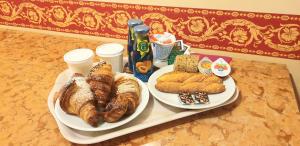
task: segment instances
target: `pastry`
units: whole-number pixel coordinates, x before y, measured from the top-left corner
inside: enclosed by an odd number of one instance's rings
[[[113,82],[113,77],[112,66],[109,64],[104,63],[100,63],[93,67],[92,69],[87,80],[91,88],[91,89],[95,95],[95,98],[100,109],[100,110],[104,109],[107,104],[110,100],[110,95]]]
[[[78,116],[92,126],[97,126],[99,121],[99,116],[96,108],[95,103],[94,97],[89,85],[86,81],[85,77],[84,77],[80,75],[73,76],[71,82],[66,85],[61,89],[59,94],[58,94],[60,102],[60,107],[61,105],[62,110],[69,114],[77,115]]]
[[[182,82],[186,80],[196,74],[192,73],[182,72],[174,71],[176,72],[172,72],[166,73],[158,77],[157,82],[167,82],[165,81],[172,82]]]
[[[140,100],[140,88],[138,83],[134,78],[123,76],[120,77],[116,77],[116,80],[114,84],[113,94],[112,92],[113,97],[106,107],[104,112],[101,113],[101,114],[106,122],[115,122],[121,118],[125,115],[128,115],[133,114],[139,104]]]
[[[173,72],[169,72],[164,74],[159,77],[158,76],[157,82],[182,82],[186,83],[191,82],[211,82],[222,83],[222,79],[216,76],[212,75],[207,75],[198,73],[194,73],[180,72],[177,71]]]
[[[189,93],[200,92],[211,93],[209,94],[215,93],[219,93],[225,91],[225,87],[222,83],[222,79],[216,76],[212,75],[206,75],[198,73],[177,72],[170,72],[164,74],[157,79],[157,82],[155,86],[159,91],[171,93],[176,93],[185,92]]]
[[[157,82],[155,86],[155,88],[162,92],[173,93],[179,93],[184,92],[191,93],[200,92],[204,92],[209,94],[220,93],[224,91],[225,91],[225,87],[223,84],[217,83],[196,82],[185,83],[175,82]]]
[[[189,55],[178,55],[177,57],[176,55],[174,66],[174,71],[179,71],[183,72],[196,73],[198,72],[198,66],[199,58],[197,56]]]
[[[204,92],[209,94],[220,93],[224,91],[225,91],[225,86],[223,84],[217,83],[198,82],[192,82],[188,83],[183,83],[179,88],[179,92],[186,92],[191,93],[200,92]]]

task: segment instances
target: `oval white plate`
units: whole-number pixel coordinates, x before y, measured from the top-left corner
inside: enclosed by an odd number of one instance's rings
[[[158,77],[165,73],[173,71],[173,65],[168,65],[158,70],[151,75],[148,81],[148,88],[150,92],[155,98],[164,103],[168,105],[180,108],[187,109],[200,109],[213,107],[221,104],[225,102],[233,96],[235,92],[236,88],[236,86],[234,80],[229,76],[222,82],[225,86],[225,91],[221,93],[217,94],[210,94],[208,95],[209,99],[209,103],[205,104],[201,104],[185,105],[181,104],[178,97],[178,94],[173,94],[169,93],[161,92],[155,88],[156,80]]]
[[[71,128],[83,131],[99,131],[106,130],[118,127],[125,124],[129,122],[135,118],[140,114],[142,113],[142,112],[145,108],[146,107],[149,100],[149,92],[147,86],[140,80],[136,78],[141,88],[141,97],[140,103],[136,110],[132,115],[122,118],[117,122],[113,123],[109,123],[100,121],[98,127],[93,127],[91,126],[80,118],[76,116],[68,114],[61,109],[59,102],[59,100],[56,101],[55,108],[55,114],[59,120],[60,121],[64,124]]]

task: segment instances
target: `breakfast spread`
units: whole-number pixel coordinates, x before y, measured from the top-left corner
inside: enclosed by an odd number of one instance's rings
[[[92,126],[96,127],[99,123],[100,119],[102,119],[107,122],[116,122],[124,116],[128,116],[134,113],[140,101],[140,88],[137,80],[131,77],[123,76],[116,76],[113,74],[111,65],[104,62],[101,62],[92,68],[88,77],[84,77],[83,75],[79,74],[75,74],[71,79],[60,91],[57,99],[61,100],[60,101],[60,106],[66,113],[78,116]]]
[[[209,102],[208,94],[212,94],[221,93],[226,90],[225,86],[221,77],[225,76],[217,75],[213,74],[212,67],[217,67],[218,69],[222,69],[222,71],[227,70],[229,65],[221,58],[213,62],[209,58],[205,57],[199,61],[198,56],[188,55],[178,55],[175,60],[173,71],[165,73],[159,76],[156,80],[155,88],[159,91],[169,93],[178,94],[179,100],[182,104],[204,104]]]
[[[189,46],[185,45],[182,40],[176,40],[174,35],[166,32],[159,34],[155,34],[151,36],[151,45],[148,34],[149,32],[149,27],[143,24],[142,20],[132,19],[128,22],[129,27],[128,34],[128,66],[130,71],[131,69],[135,77],[115,72],[122,72],[123,64],[123,52],[124,48],[122,45],[114,43],[104,44],[97,47],[96,52],[101,61],[93,67],[93,60],[94,52],[88,49],[75,49],[65,54],[64,59],[67,63],[73,74],[69,82],[63,86],[55,98],[59,100],[59,105],[64,113],[77,116],[90,125],[97,128],[101,122],[112,123],[120,121],[123,117],[127,117],[136,112],[139,105],[145,105],[141,97],[142,92],[145,88],[143,84],[139,84],[138,78],[146,83],[154,71],[153,57],[152,50],[155,54],[155,64],[158,60],[175,65],[169,67],[170,71],[161,73],[150,81],[157,81],[152,83],[152,89],[160,93],[169,93],[173,94],[179,98],[175,102],[185,106],[189,106],[202,104],[211,105],[214,101],[213,96],[208,94],[215,94],[222,93],[229,89],[223,77],[229,75],[231,69],[229,64],[222,58],[213,61],[207,57],[202,58],[196,55],[189,55]]]

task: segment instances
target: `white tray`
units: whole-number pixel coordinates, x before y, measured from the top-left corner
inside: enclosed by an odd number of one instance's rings
[[[50,111],[54,117],[56,121],[60,131],[64,138],[74,143],[83,144],[89,144],[101,142],[110,139],[114,138],[147,128],[155,126],[164,123],[192,115],[210,110],[233,103],[239,96],[239,91],[236,87],[236,91],[233,97],[223,104],[218,106],[206,109],[196,110],[186,110],[173,107],[167,105],[156,100],[151,96],[150,97],[149,102],[145,110],[136,118],[130,122],[124,125],[114,129],[104,131],[94,132],[88,132],[76,130],[68,127],[63,124],[55,117],[54,110],[53,97],[55,93],[62,87],[70,76],[70,72],[67,70],[61,73],[60,73],[55,82],[55,84],[50,93],[48,97],[48,107]]]

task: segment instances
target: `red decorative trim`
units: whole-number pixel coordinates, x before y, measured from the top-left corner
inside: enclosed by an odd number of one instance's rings
[[[122,39],[127,39],[127,20],[131,18],[140,18],[151,27],[151,33],[166,31],[170,32],[176,35],[177,39],[183,39],[184,42],[194,47],[215,50],[252,54],[285,58],[300,60],[300,16],[296,15],[245,12],[203,9],[142,5],[113,3],[107,2],[93,2],[60,0],[31,0],[28,2],[21,2],[16,0],[4,1],[0,1],[0,24],[40,29],[63,32],[92,35]]]

